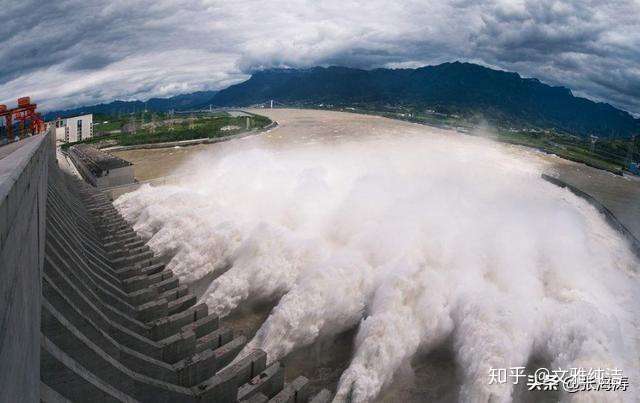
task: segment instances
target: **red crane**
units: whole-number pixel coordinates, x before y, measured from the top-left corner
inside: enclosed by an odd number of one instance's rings
[[[44,131],[45,127],[44,121],[40,115],[40,114],[35,111],[37,107],[36,103],[31,103],[30,97],[22,97],[17,100],[18,107],[11,109],[7,109],[7,106],[0,104],[0,118],[4,118],[8,141],[11,142],[15,140],[15,137],[13,131],[13,122],[17,121],[19,125],[18,129],[20,137],[23,138],[28,131],[32,135],[40,133]]]

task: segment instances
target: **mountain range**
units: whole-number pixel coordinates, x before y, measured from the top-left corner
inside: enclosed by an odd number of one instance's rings
[[[382,69],[366,70],[343,67],[317,67],[305,69],[272,69],[255,72],[248,80],[217,92],[202,92],[163,99],[147,100],[147,108],[160,111],[172,109],[186,109],[213,106],[221,107],[257,105],[274,100],[280,105],[313,106],[321,104],[339,107],[357,106],[375,109],[383,107],[401,107],[418,112],[428,110],[467,117],[481,117],[493,123],[506,126],[547,128],[582,136],[596,135],[600,137],[628,137],[640,131],[640,120],[627,113],[608,104],[574,96],[569,88],[547,85],[534,78],[524,78],[516,73],[496,70],[470,63],[453,62],[413,69]],[[123,106],[122,101],[84,108],[88,112],[113,110]],[[132,105],[140,107],[143,103]]]
[[[112,115],[125,114],[147,110],[159,112],[166,112],[172,110],[186,110],[201,106],[205,102],[212,99],[218,91],[200,91],[187,94],[182,94],[166,98],[152,98],[146,101],[127,101],[117,100],[112,102],[80,107],[71,109],[48,112],[44,114],[45,121],[61,117],[75,116],[88,113]]]

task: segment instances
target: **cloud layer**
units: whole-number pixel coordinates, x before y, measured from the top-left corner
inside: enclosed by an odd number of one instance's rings
[[[470,0],[429,1],[330,1],[275,0],[264,2],[249,0],[127,1],[65,0],[50,2],[31,0],[20,2],[2,0],[2,22],[0,30],[0,101],[9,102],[21,95],[31,95],[48,109],[121,99],[142,99],[206,89],[219,89],[244,79],[257,68],[280,66],[301,67],[332,64],[366,68],[381,67],[413,67],[455,60],[465,60],[537,77],[548,83],[569,86],[576,94],[608,102],[640,115],[640,4],[637,0],[601,1],[495,0],[482,2]]]

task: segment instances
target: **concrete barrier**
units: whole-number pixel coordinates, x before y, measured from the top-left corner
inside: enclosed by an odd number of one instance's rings
[[[54,160],[51,144],[53,135],[49,132],[22,140],[14,145],[8,154],[2,153],[0,161],[0,402],[37,402],[40,398],[40,339],[41,272],[43,266],[47,180],[49,165]]]
[[[143,181],[136,182],[131,184],[106,188],[101,190],[108,196],[110,200],[115,200],[120,196],[126,193],[132,192],[136,190],[145,184],[149,184],[151,186],[156,186],[169,185],[178,183],[181,179],[185,178],[185,175],[168,175],[170,176],[161,177]]]
[[[331,393],[327,390],[326,389],[322,389],[321,391],[309,400],[309,403],[329,403],[332,399]]]
[[[640,258],[640,241],[633,234],[610,210],[594,197],[589,194],[570,184],[565,182],[558,178],[545,174],[541,174],[541,178],[555,185],[569,190],[576,195],[584,199],[596,208],[605,218],[610,225],[621,233],[629,242],[632,250],[637,257]]]
[[[272,403],[295,403],[306,402],[310,400],[310,385],[307,378],[300,376],[289,384],[286,384],[284,388],[275,396],[269,401]]]

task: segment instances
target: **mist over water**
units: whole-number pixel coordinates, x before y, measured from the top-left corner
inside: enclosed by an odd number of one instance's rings
[[[336,400],[372,401],[391,382],[396,371],[418,352],[427,352],[451,339],[463,382],[459,396],[466,401],[511,402],[512,385],[489,385],[489,368],[524,367],[533,356],[555,367],[621,368],[630,381],[632,390],[618,394],[613,392],[566,394],[562,399],[584,401],[635,401],[640,364],[640,284],[637,271],[639,264],[624,239],[585,201],[540,179],[541,162],[523,153],[514,153],[495,143],[420,128],[420,132],[387,133],[377,130],[374,135],[328,142],[312,140],[278,148],[261,141],[250,141],[222,152],[201,154],[184,168],[194,174],[175,186],[143,187],[116,200],[116,206],[158,253],[174,256],[168,266],[184,281],[194,281],[212,272],[221,271],[202,298],[213,312],[225,317],[245,301],[280,301],[244,351],[263,348],[272,362],[302,346],[357,326],[355,353],[338,386]]]

